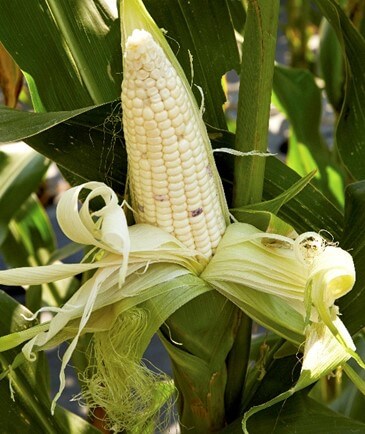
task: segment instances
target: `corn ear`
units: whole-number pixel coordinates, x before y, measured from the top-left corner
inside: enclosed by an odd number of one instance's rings
[[[159,30],[148,19],[144,22],[128,22],[129,13],[125,12],[124,18],[127,23],[123,26],[124,72],[122,91],[123,125],[128,157],[131,196],[137,223],[148,223],[159,227],[173,235],[189,248],[197,251],[208,258],[213,254],[225,230],[229,218],[223,191],[211,152],[210,144],[202,117],[190,88],[180,66],[176,67],[178,63]],[[138,4],[141,8],[141,3],[128,0],[123,4]],[[146,27],[154,34],[135,26]]]

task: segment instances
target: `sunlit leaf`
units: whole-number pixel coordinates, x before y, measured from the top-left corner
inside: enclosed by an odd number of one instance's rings
[[[314,76],[308,71],[295,68],[288,68],[277,66],[275,70],[273,92],[274,90],[274,103],[285,115],[290,123],[289,149],[286,163],[303,177],[313,170],[317,170],[313,183],[333,201],[343,206],[343,175],[340,167],[332,162],[333,158],[319,131],[321,116],[321,93],[314,80]]]

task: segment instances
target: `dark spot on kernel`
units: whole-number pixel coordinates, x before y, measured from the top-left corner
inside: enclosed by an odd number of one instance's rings
[[[162,195],[156,194],[153,196],[156,201],[160,201],[161,202],[168,200],[168,196],[166,195]]]
[[[143,206],[139,204],[138,205],[138,210],[142,212],[144,212],[144,206]]]
[[[198,216],[203,213],[203,208],[199,207],[201,208],[198,208],[194,210],[193,210],[189,213],[191,217],[195,217]]]
[[[206,168],[207,173],[209,177],[213,177],[212,169],[211,168],[209,164]]]

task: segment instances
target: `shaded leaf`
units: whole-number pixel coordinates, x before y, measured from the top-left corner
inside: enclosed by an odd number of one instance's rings
[[[243,33],[245,23],[247,14],[246,13],[245,6],[244,8],[243,2],[237,1],[231,1],[227,2],[235,29],[240,33]]]
[[[336,206],[315,187],[310,183],[296,196],[287,203],[281,207],[278,216],[296,229],[298,233],[305,232],[309,230],[319,231],[321,229],[326,229],[332,234],[335,240],[339,240],[341,236],[343,223],[343,216]],[[300,181],[300,176],[281,161],[274,157],[261,157],[266,159],[263,199],[267,201],[272,200],[289,190],[295,183]],[[225,152],[215,152],[215,157],[217,164],[224,186],[227,199],[229,204],[231,203],[232,190],[233,158],[247,158],[245,157],[234,157],[230,154]],[[235,134],[226,131],[208,128],[210,138],[214,149],[225,148],[233,148]]]
[[[61,112],[37,113],[32,113],[0,108],[0,142],[12,141],[22,139],[39,152],[56,162],[62,169],[67,170],[67,179],[74,185],[93,180],[105,182],[122,196],[124,192],[127,166],[127,160],[125,148],[122,136],[121,125],[120,103],[118,101],[99,106]]]
[[[50,222],[46,213],[35,195],[31,195],[20,208],[9,224],[8,234],[1,247],[1,252],[8,267],[17,267],[45,265],[49,263],[52,253],[55,249],[55,235]],[[26,304],[29,309],[34,312],[44,305],[59,306],[63,304],[72,294],[79,284],[76,279],[66,279],[53,283],[28,287],[26,294]]]
[[[248,431],[252,434],[270,433],[275,434],[310,434],[316,433],[327,434],[360,434],[365,432],[365,424],[345,417],[335,412],[307,397],[305,390],[302,393],[298,393],[283,403],[280,403],[267,410],[265,410],[254,416],[248,422]],[[288,376],[288,371],[284,375]]]
[[[339,300],[340,309],[343,316],[343,320],[351,333],[353,334],[365,326],[364,308],[365,302],[365,269],[364,265],[365,259],[365,235],[364,231],[365,217],[365,180],[349,185],[346,190],[345,222],[343,236],[341,243],[342,248],[347,249],[353,257],[356,271],[356,280],[355,285],[351,292]]]
[[[44,157],[28,148],[10,145],[1,148],[0,155],[0,244],[4,241],[7,231],[7,225],[19,208],[32,192],[36,190],[48,167],[48,163]]]
[[[340,113],[343,102],[344,94],[345,75],[344,62],[341,47],[335,32],[326,19],[323,19],[321,23],[319,31],[320,39],[319,62],[321,75],[325,82],[325,88],[328,99],[336,112]]]
[[[336,135],[338,149],[344,164],[354,178],[359,180],[365,178],[365,167],[363,163],[365,144],[365,113],[364,109],[365,99],[365,78],[364,74],[365,54],[365,40],[352,24],[336,1],[332,0],[314,0],[335,31],[342,47],[345,58],[346,81],[345,98],[337,128]]]
[[[24,266],[38,265],[47,263],[51,251],[55,250],[55,236],[47,215],[36,196],[33,193],[22,205],[10,223],[9,234],[1,247],[6,263],[13,268]]]
[[[11,373],[12,385],[15,395],[15,402],[11,398],[7,377],[0,382],[0,395],[1,399],[0,414],[0,431],[4,433],[12,433],[17,434],[41,432],[47,433],[90,434],[99,432],[90,425],[77,416],[62,409],[57,409],[54,418],[51,414],[50,407],[48,377],[47,372],[48,368],[45,356],[41,353],[34,362],[25,362]],[[2,335],[28,328],[32,323],[24,319],[21,315],[30,316],[31,312],[1,291],[0,296],[0,330]],[[20,349],[16,348],[0,354],[0,362],[2,370],[6,369],[18,353]]]
[[[4,107],[0,107],[0,143],[5,143],[19,141],[40,133],[44,131],[84,112],[92,109],[92,107],[87,107],[82,109],[65,111],[41,113],[37,113],[15,110]]]

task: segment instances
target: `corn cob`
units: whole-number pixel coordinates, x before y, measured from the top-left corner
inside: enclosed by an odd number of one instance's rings
[[[225,230],[226,222],[222,202],[222,187],[217,178],[214,160],[209,154],[210,145],[204,124],[191,92],[174,68],[163,50],[146,30],[134,30],[127,40],[124,55],[124,75],[122,87],[123,126],[128,156],[130,187],[136,222],[141,223],[148,223],[159,227],[172,234],[185,245],[208,257],[212,255]]]

